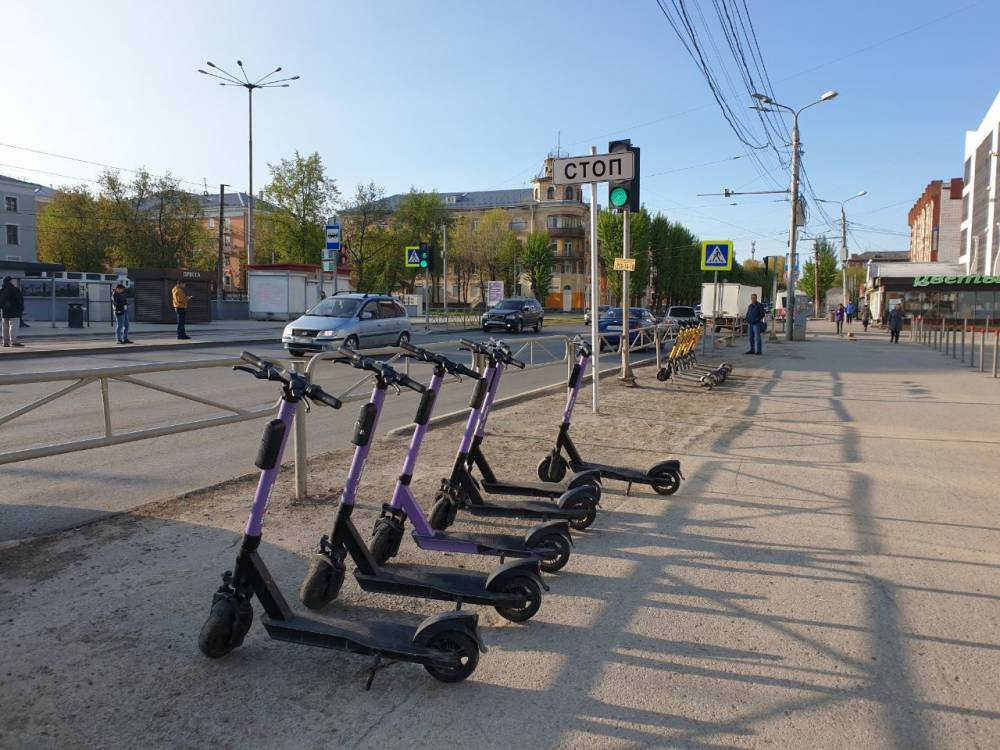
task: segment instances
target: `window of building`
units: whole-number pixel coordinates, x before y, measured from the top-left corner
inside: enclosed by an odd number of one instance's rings
[[[555,197],[555,189],[553,186],[549,186],[547,190],[547,199],[552,201]]]
[[[229,231],[231,231],[231,220],[229,217],[225,217],[223,221],[224,230]]]
[[[565,241],[563,244],[564,250],[565,255],[571,255],[573,251],[573,243],[570,241]]]
[[[8,212],[18,212],[18,198],[13,196],[5,196],[5,210]]]
[[[553,242],[550,243],[549,248],[550,251],[553,256],[557,255],[558,249],[557,243],[553,241]]]
[[[14,246],[19,245],[19,226],[15,224],[6,224],[6,244]]]
[[[480,224],[480,220],[478,219],[473,219],[472,222],[472,227],[473,231],[475,231],[479,229]]]
[[[565,189],[564,196],[565,200],[573,200],[574,196],[574,192],[572,186],[567,186]]]
[[[965,160],[964,169],[964,183],[967,187],[971,182],[971,157]]]
[[[522,232],[527,230],[527,221],[522,216],[511,221],[509,226],[511,231]]]
[[[571,228],[579,228],[583,226],[580,218],[576,216],[560,215],[556,215],[547,217],[546,225],[548,229]]]
[[[214,229],[215,227],[215,221],[214,217],[210,217],[208,221],[208,225],[209,229]]]

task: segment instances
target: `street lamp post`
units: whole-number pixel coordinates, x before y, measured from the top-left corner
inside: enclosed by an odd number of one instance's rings
[[[786,111],[793,115],[792,139],[791,184],[790,183],[791,217],[789,233],[789,267],[787,275],[786,306],[786,326],[785,337],[787,341],[793,341],[794,314],[795,310],[794,295],[796,281],[796,255],[799,175],[800,163],[800,144],[798,124],[798,117],[805,110],[820,103],[831,100],[838,95],[836,91],[827,91],[816,101],[806,105],[798,110],[776,102],[766,95],[755,93],[751,95],[764,107],[754,106],[759,111]]]
[[[861,191],[856,194],[842,201],[819,199],[817,201],[825,203],[837,204],[840,206],[841,218],[841,251],[842,279],[842,301],[846,308],[848,302],[847,291],[847,263],[848,253],[847,248],[846,215],[844,205],[851,200],[867,195],[867,191]]]
[[[246,233],[247,267],[254,262],[254,254],[255,226],[254,221],[253,154],[253,123],[252,119],[253,107],[253,92],[257,89],[281,87],[290,87],[288,82],[300,79],[298,75],[279,79],[267,80],[282,70],[280,66],[258,80],[251,82],[245,71],[242,61],[236,60],[244,80],[224,70],[209,60],[206,64],[215,72],[199,69],[199,73],[216,78],[220,80],[219,86],[235,86],[245,88],[248,92],[248,130],[249,176],[248,211]]]

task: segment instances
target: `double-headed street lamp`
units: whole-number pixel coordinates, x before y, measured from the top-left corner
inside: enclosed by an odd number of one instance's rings
[[[847,264],[848,254],[847,247],[846,216],[844,206],[849,201],[866,195],[868,191],[861,191],[842,201],[819,199],[815,199],[819,202],[840,205],[841,217],[841,244],[840,257],[842,268],[842,297],[845,307],[848,302],[847,293]]]
[[[764,94],[756,93],[751,95],[761,104],[752,108],[763,112],[786,111],[793,115],[791,178],[790,192],[791,206],[791,220],[789,234],[789,267],[787,277],[786,306],[786,325],[785,338],[790,342],[793,338],[795,282],[797,221],[798,211],[798,191],[800,158],[799,151],[800,145],[798,125],[798,116],[805,110],[820,103],[831,100],[838,95],[836,91],[828,91],[817,100],[797,110],[776,102]]]
[[[280,72],[283,68],[279,67],[256,81],[251,82],[245,71],[242,61],[237,59],[237,64],[241,72],[243,80],[224,70],[209,60],[206,64],[215,72],[199,69],[199,73],[216,78],[220,80],[219,86],[236,86],[244,88],[248,91],[249,175],[248,212],[246,233],[247,267],[254,262],[254,240],[255,234],[254,213],[253,161],[252,116],[253,92],[257,89],[280,87],[289,87],[289,81],[299,80],[299,76],[295,76],[270,80],[272,76]]]

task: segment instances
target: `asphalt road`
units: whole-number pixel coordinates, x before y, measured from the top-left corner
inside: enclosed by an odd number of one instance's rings
[[[4,465],[0,542],[53,532],[252,472],[262,419],[109,447]],[[0,427],[0,453],[101,435],[104,427],[98,384],[92,384]],[[109,389],[116,433],[224,414],[216,409],[133,385],[111,382]],[[148,381],[219,402],[250,409],[272,403],[278,396],[275,386],[221,367],[143,375]],[[158,362],[174,362],[235,357],[243,346],[66,357],[3,362],[5,373],[26,373]],[[310,456],[326,452],[349,443],[359,404],[348,404],[339,411],[315,408],[308,418],[308,443]],[[560,352],[560,344],[544,336],[584,333],[581,325],[546,326],[545,333],[503,337],[516,349],[534,339],[541,345],[519,353],[526,360],[531,356],[536,364],[553,361]],[[501,396],[557,382],[565,377],[565,369],[555,365],[526,371],[512,370],[501,384]],[[417,403],[412,391],[388,398],[378,429],[382,432],[411,422]],[[60,388],[63,384],[40,384],[0,387],[0,411],[6,412]],[[333,363],[322,365],[315,380],[337,394],[364,376],[359,371]],[[445,384],[434,413],[441,414],[466,407],[471,391],[470,382]],[[481,333],[415,335],[415,343],[452,340],[461,335],[476,339]],[[285,357],[279,345],[252,347],[262,357]],[[414,371],[429,378],[428,368]]]

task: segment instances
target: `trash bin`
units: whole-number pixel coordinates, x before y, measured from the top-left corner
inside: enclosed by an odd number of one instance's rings
[[[70,303],[68,307],[67,317],[68,321],[68,327],[73,328],[83,328],[84,320],[84,315],[82,305],[75,303]]]

